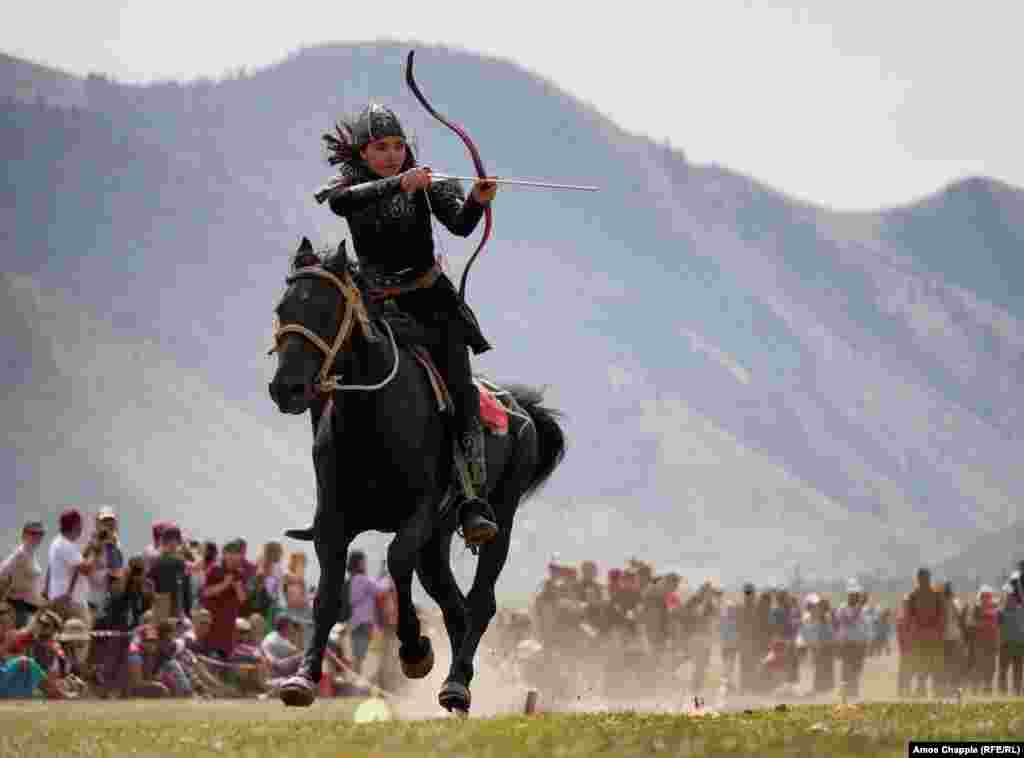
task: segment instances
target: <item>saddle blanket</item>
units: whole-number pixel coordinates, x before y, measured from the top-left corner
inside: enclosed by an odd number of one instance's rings
[[[502,436],[508,433],[509,424],[507,408],[494,393],[502,391],[498,387],[482,380],[478,377],[474,377],[474,382],[479,392],[480,400],[480,418],[485,431],[498,436]],[[415,345],[412,350],[416,358],[426,371],[438,402],[440,412],[449,412],[453,406],[448,390],[439,372],[426,349]]]

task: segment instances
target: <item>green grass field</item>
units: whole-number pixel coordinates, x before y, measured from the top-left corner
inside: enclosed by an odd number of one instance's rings
[[[286,709],[276,702],[232,701],[196,702],[119,701],[68,703],[25,702],[0,705],[0,757],[33,758],[44,756],[272,756],[276,758],[315,758],[331,756],[486,756],[494,758],[546,757],[751,755],[766,756],[906,756],[909,739],[1024,739],[1024,700],[950,705],[934,703],[874,704],[836,713],[831,706],[798,706],[783,712],[767,710],[698,719],[680,715],[617,713],[422,720],[356,724],[352,722],[353,701],[323,701],[306,710]]]

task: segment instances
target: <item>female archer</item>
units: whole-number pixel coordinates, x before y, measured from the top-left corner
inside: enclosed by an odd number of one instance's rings
[[[454,401],[457,438],[469,472],[462,478],[465,499],[460,516],[466,545],[481,545],[495,538],[498,529],[492,509],[484,499],[486,484],[485,446],[480,417],[479,395],[472,379],[468,349],[479,355],[490,348],[475,318],[447,275],[442,272],[435,256],[431,217],[436,216],[453,234],[470,236],[497,192],[497,183],[487,179],[477,180],[468,198],[456,180],[433,181],[430,168],[418,166],[397,115],[386,107],[371,103],[352,121],[336,125],[335,133],[324,135],[331,165],[338,166],[340,174],[314,196],[319,204],[327,202],[333,212],[347,220],[360,268],[370,291],[386,292],[400,310],[439,333],[440,341],[430,350]]]

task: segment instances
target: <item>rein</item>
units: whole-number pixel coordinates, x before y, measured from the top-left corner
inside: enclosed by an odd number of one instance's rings
[[[283,336],[290,333],[299,334],[308,340],[324,354],[324,360],[316,376],[315,390],[326,395],[337,390],[346,391],[351,390],[376,391],[390,383],[397,373],[399,358],[397,344],[390,325],[384,322],[392,347],[394,359],[391,371],[383,381],[373,385],[346,385],[341,383],[341,376],[330,375],[338,355],[350,338],[357,320],[367,339],[373,339],[368,315],[359,290],[354,285],[320,266],[307,266],[296,270],[285,280],[289,284],[300,278],[322,278],[339,290],[341,297],[339,308],[344,310],[341,323],[332,343],[329,344],[314,332],[301,324],[293,323],[275,327],[273,335],[273,347],[268,351],[268,355],[279,350]]]

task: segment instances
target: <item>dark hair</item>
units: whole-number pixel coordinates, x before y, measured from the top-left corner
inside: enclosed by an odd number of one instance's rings
[[[216,543],[211,541],[208,541],[203,544],[203,558],[206,563],[212,563],[216,561],[218,554],[218,547]]]
[[[80,513],[77,509],[72,508],[64,511],[60,514],[59,520],[60,530],[62,534],[66,534],[74,530],[82,525],[82,517]]]
[[[358,564],[361,563],[365,564],[366,560],[366,554],[362,551],[356,550],[349,555],[347,567],[349,572],[354,571]]]

